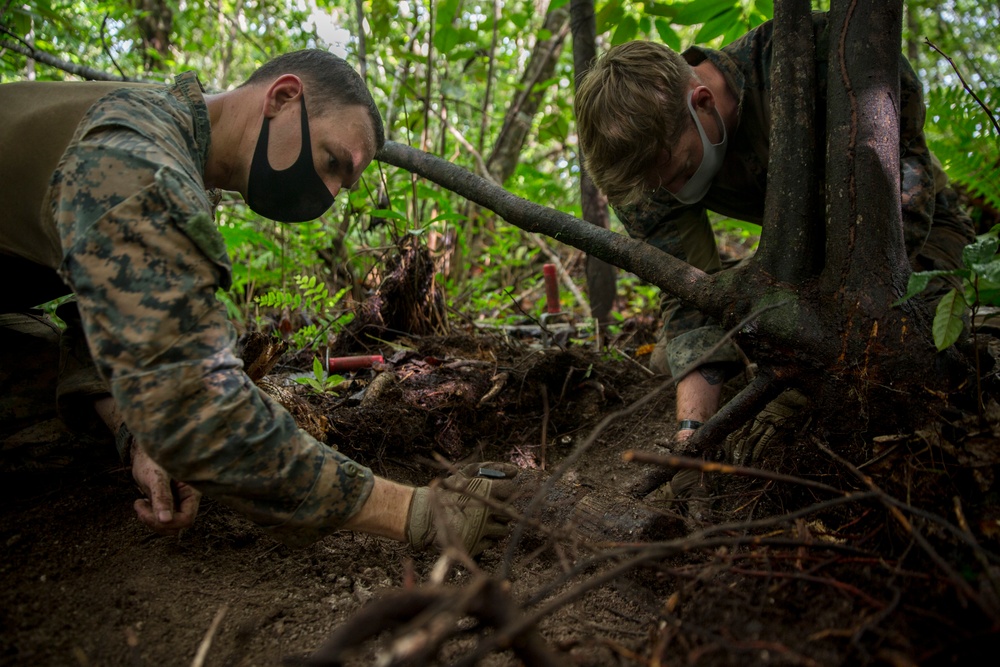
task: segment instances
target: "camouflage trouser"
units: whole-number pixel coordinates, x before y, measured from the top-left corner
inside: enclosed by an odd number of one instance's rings
[[[649,367],[656,372],[675,376],[700,358],[722,339],[725,333],[715,321],[671,295],[664,293],[661,297],[662,325]],[[962,266],[962,248],[974,240],[975,234],[971,218],[960,208],[955,191],[946,186],[936,196],[934,219],[928,235],[920,249],[910,254],[911,267],[915,271],[958,268]],[[651,229],[627,228],[631,235],[679,258],[708,273],[713,273],[723,268],[707,215],[697,219],[687,217],[673,224],[659,225]],[[702,364],[714,364],[724,371],[727,379],[740,371],[743,356],[734,343],[727,343],[703,360]],[[934,280],[921,298],[932,305],[950,288],[960,286],[957,277]]]
[[[107,383],[100,377],[91,360],[83,335],[79,328],[75,304],[69,303],[58,308],[58,315],[68,326],[64,331],[40,311],[0,314],[0,438],[5,438],[36,424],[59,417],[73,430],[102,432],[106,430],[93,408],[94,401],[109,394]]]

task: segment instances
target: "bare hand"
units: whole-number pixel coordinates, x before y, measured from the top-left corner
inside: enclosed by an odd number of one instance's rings
[[[146,498],[138,500],[133,505],[140,521],[156,533],[163,535],[174,535],[191,526],[196,518],[202,494],[185,483],[172,481],[164,469],[157,464],[139,447],[133,445],[132,473],[135,481]]]

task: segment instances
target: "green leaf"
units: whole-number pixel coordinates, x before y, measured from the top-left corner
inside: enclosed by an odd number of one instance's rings
[[[970,267],[972,272],[981,279],[984,279],[992,283],[1000,283],[1000,258],[994,257],[992,260],[985,263],[978,263],[974,264]]]
[[[706,22],[696,35],[695,40],[698,43],[706,43],[724,34],[728,31],[735,25],[740,25],[741,17],[739,9],[735,7],[717,16]],[[740,32],[746,32],[741,27]]]
[[[449,25],[441,28],[434,34],[433,42],[436,49],[447,57],[451,55],[455,48],[461,41],[461,36],[458,30]]]
[[[694,0],[682,8],[674,18],[673,22],[682,25],[693,25],[705,23],[726,11],[736,9],[736,0]]]
[[[595,18],[596,28],[596,34],[600,35],[608,31],[620,21],[625,11],[621,4],[620,0],[608,0],[610,1],[597,11]]]
[[[368,212],[373,217],[400,220],[406,222],[408,221],[407,217],[401,213],[390,209],[375,209]]]
[[[681,41],[680,37],[667,20],[663,19],[658,19],[654,22],[658,34],[663,43],[675,51],[681,51]]]
[[[754,3],[754,9],[761,14],[767,20],[771,19],[774,15],[774,7],[773,0],[756,0]]]
[[[614,45],[625,43],[634,39],[638,30],[638,22],[636,18],[630,15],[625,15],[619,23],[611,39],[611,44]]]
[[[661,2],[646,2],[644,5],[644,13],[648,15],[671,18],[675,17],[682,6],[671,3],[669,4]]]
[[[960,270],[935,270],[937,271],[915,272],[910,274],[906,294],[892,305],[898,306],[926,289],[931,279],[941,276],[961,275]]]
[[[722,45],[727,45],[744,36],[747,31],[745,25],[741,21],[732,24],[728,30],[724,34],[722,40]]]
[[[967,268],[971,268],[976,264],[980,264],[987,263],[995,257],[1000,241],[994,236],[984,235],[977,238],[975,242],[964,247],[962,254],[963,263]]]
[[[942,298],[937,307],[932,327],[934,342],[939,351],[947,348],[956,342],[963,329],[963,316],[966,311],[966,306],[964,302],[959,296],[957,290],[953,289]]]
[[[977,303],[982,306],[1000,306],[1000,285],[995,284],[987,281],[980,281],[978,288],[978,294],[972,291],[971,287],[966,290],[966,298],[968,303]]]

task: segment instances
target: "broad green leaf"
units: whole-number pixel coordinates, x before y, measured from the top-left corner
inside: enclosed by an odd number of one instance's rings
[[[971,268],[974,264],[982,264],[991,261],[996,254],[1000,241],[994,236],[984,235],[977,238],[975,242],[964,247],[962,254],[963,263],[967,268]]]
[[[992,283],[1000,284],[1000,257],[994,257],[992,260],[985,263],[977,263],[971,266],[971,270],[975,275]]]
[[[625,43],[634,39],[638,30],[638,22],[636,18],[630,15],[625,15],[619,23],[612,37],[611,44],[614,45]]]
[[[734,7],[716,16],[704,24],[695,37],[696,43],[706,43],[724,34],[735,25],[739,27],[739,34],[745,33],[740,22],[741,17],[739,9]]]
[[[963,299],[959,295],[957,291],[953,289],[944,296],[938,304],[932,326],[933,337],[937,350],[944,350],[956,342],[963,329],[963,316],[967,310]]]
[[[774,7],[773,0],[756,0],[754,3],[754,9],[765,17],[765,21],[774,17]]]
[[[461,0],[444,0],[438,4],[436,18],[438,29],[446,26],[450,26],[453,20],[457,18],[459,4]]]
[[[1000,306],[1000,285],[981,282],[978,289],[978,294],[970,288],[967,283],[966,297],[968,303],[977,303],[983,306]]]
[[[682,25],[693,25],[705,23],[722,13],[731,10],[739,11],[736,7],[736,0],[693,0],[681,9],[673,19],[674,23]]]
[[[746,35],[746,25],[741,21],[737,21],[732,24],[724,34],[722,40],[722,45],[727,45]]]
[[[644,5],[644,13],[648,15],[669,18],[673,18],[681,10],[681,5],[673,3],[655,2],[646,2]]]
[[[387,209],[376,209],[369,211],[369,215],[380,218],[393,219],[404,221],[408,221],[408,218],[403,214],[393,210]]]
[[[325,370],[322,363],[318,357],[314,357],[313,370],[315,378],[319,380],[322,380],[325,374]]]
[[[892,305],[897,306],[905,302],[914,296],[922,292],[927,286],[932,278],[947,275],[954,275],[955,271],[931,271],[910,273],[906,294]]]
[[[620,0],[608,0],[610,1],[597,11],[595,18],[596,28],[596,34],[601,35],[617,25],[624,13],[624,9],[621,5]]]
[[[527,24],[529,19],[529,15],[525,12],[516,12],[509,15],[508,17],[511,21],[519,30],[523,30]]]
[[[667,20],[663,19],[658,19],[654,22],[658,34],[663,43],[675,51],[681,51],[681,41],[680,37]]]
[[[436,49],[447,57],[452,56],[455,48],[461,41],[461,37],[459,31],[449,25],[441,28],[435,33],[433,42]]]

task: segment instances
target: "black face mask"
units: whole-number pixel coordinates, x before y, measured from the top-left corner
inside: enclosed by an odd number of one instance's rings
[[[301,127],[302,143],[298,158],[289,168],[280,171],[272,168],[268,160],[269,118],[264,118],[252,161],[248,180],[247,203],[252,210],[261,215],[280,222],[303,222],[316,219],[331,207],[334,197],[315,169],[312,153],[307,114],[303,95],[301,99]]]

